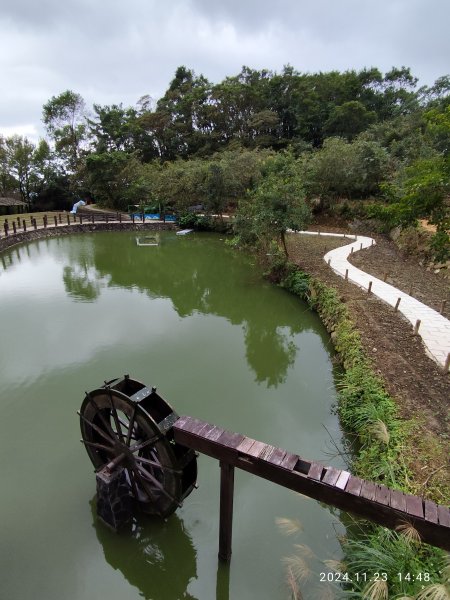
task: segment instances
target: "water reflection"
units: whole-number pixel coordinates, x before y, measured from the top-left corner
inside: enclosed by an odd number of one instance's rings
[[[74,266],[65,266],[63,270],[63,280],[66,292],[70,296],[76,300],[83,301],[93,301],[97,299],[100,293],[100,285],[96,271],[85,263],[84,265],[79,264]]]
[[[147,600],[164,600],[173,599],[196,600],[187,590],[191,580],[197,578],[197,565],[196,552],[191,539],[178,516],[174,514],[165,522],[161,520],[148,518],[140,515],[138,520],[133,521],[131,531],[127,531],[122,534],[115,534],[97,520],[95,499],[90,502],[93,519],[93,525],[98,539],[103,549],[105,559],[113,568],[121,571],[128,582],[139,590],[141,596]]]
[[[169,298],[177,314],[183,318],[195,313],[210,314],[226,318],[230,323],[243,326],[247,361],[254,373],[257,382],[276,387],[285,381],[288,369],[294,364],[297,348],[291,339],[304,328],[305,318],[283,320],[283,311],[277,313],[271,309],[272,297],[266,293],[261,293],[262,280],[258,269],[254,270],[253,280],[249,278],[247,259],[228,248],[214,236],[193,236],[179,239],[173,234],[164,235],[158,247],[137,247],[133,236],[110,234],[84,238],[70,247],[69,262],[63,269],[63,278],[66,291],[75,300],[91,302],[97,300],[102,287],[110,286],[138,290],[153,298]]]

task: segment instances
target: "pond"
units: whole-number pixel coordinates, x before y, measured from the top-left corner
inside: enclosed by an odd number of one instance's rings
[[[332,408],[336,400],[331,341],[319,318],[294,296],[266,282],[252,258],[229,248],[219,236],[197,233],[182,237],[170,232],[158,233],[159,246],[137,245],[135,232],[87,234],[48,239],[19,246],[0,255],[0,296],[2,321],[0,343],[0,454],[2,458],[2,491],[0,495],[0,597],[10,600],[153,599],[288,599],[285,558],[295,554],[294,543],[306,546],[316,558],[306,560],[311,571],[302,589],[310,593],[318,588],[322,561],[341,557],[337,535],[345,531],[338,514],[318,503],[246,473],[236,471],[233,543],[233,554],[230,567],[217,563],[220,465],[215,461],[200,455],[198,487],[167,522],[144,516],[135,519],[132,534],[113,534],[95,519],[95,475],[82,443],[77,414],[85,392],[125,373],[157,389],[179,414],[187,414],[336,467],[345,466],[339,452],[342,434]],[[290,538],[282,533],[276,518],[299,519],[304,531]]]

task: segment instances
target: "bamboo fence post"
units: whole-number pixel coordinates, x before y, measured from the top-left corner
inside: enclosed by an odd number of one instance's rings
[[[370,281],[369,280],[368,291],[368,295],[371,295],[372,289],[372,283],[374,282]]]
[[[401,298],[400,296],[397,300],[396,304],[394,308],[394,310],[396,313],[400,304]]]
[[[348,269],[346,269],[345,274],[345,281],[348,281]]]
[[[450,353],[448,353],[443,369],[443,373],[446,374],[448,373],[450,365]]]

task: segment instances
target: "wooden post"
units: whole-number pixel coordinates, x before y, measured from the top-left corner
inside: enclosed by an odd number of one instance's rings
[[[70,225],[70,214],[67,214],[67,225]]]
[[[122,223],[122,214],[120,213],[118,214],[119,222],[120,223]]]
[[[47,215],[44,215],[43,218],[43,224],[44,228],[47,228],[47,223],[48,225],[47,219]]]
[[[400,296],[397,300],[396,304],[394,308],[394,311],[397,312],[401,299],[401,298]]]
[[[414,328],[414,335],[418,335],[419,327],[420,329],[421,320],[417,320]]]
[[[383,277],[383,281],[385,282],[387,281],[388,273],[384,273]]]
[[[360,250],[364,249],[363,248],[363,244],[361,241],[360,246]]]
[[[234,481],[234,466],[221,461],[220,463],[221,473],[220,504],[219,548],[218,559],[229,562],[231,558],[232,548],[232,531],[233,509]]]
[[[142,223],[145,223],[145,213],[143,210],[142,217]]]
[[[375,245],[374,244],[374,239],[372,238],[371,242],[371,246]]]
[[[27,229],[26,228],[26,222],[24,218],[23,221],[23,230],[25,233]]]
[[[14,221],[12,222],[13,228],[13,233],[16,234],[17,232],[16,226],[16,222]]]
[[[348,281],[348,269],[346,269],[345,274],[345,281]]]
[[[328,261],[328,266],[331,266],[331,258],[329,258]]]
[[[443,368],[443,372],[445,375],[449,371],[450,363],[450,353],[448,353],[445,363],[444,367]]]
[[[82,215],[80,212],[79,219],[81,225],[83,221],[82,219]]]
[[[61,214],[58,214],[58,218],[60,225],[62,222],[62,218]]]
[[[441,314],[443,314],[444,311],[446,306],[447,301],[445,300],[443,300],[441,304],[440,313]]]
[[[410,284],[408,294],[410,296],[412,296],[413,286],[414,285]]]
[[[132,219],[133,225],[135,222],[135,216],[136,215],[132,214]]]
[[[58,225],[58,220],[56,215],[54,215],[54,226],[57,227]]]
[[[353,255],[354,249],[352,245],[351,249],[351,253],[349,254]]]
[[[35,217],[33,220],[33,225],[35,230],[37,230],[37,221]]]
[[[368,295],[372,294],[371,293],[372,287],[372,283],[374,282],[370,281],[369,280],[368,291]]]

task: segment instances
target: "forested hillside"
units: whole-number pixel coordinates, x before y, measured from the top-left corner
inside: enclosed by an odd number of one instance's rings
[[[0,138],[0,196],[19,195],[36,209],[61,208],[70,205],[77,196],[90,197],[95,201],[113,208],[126,209],[131,204],[157,205],[184,213],[192,205],[202,205],[206,213],[220,214],[228,209],[235,209],[242,199],[248,200],[265,176],[265,165],[280,153],[289,164],[288,171],[299,179],[300,198],[316,211],[333,206],[343,199],[377,199],[383,201],[368,211],[389,225],[414,223],[417,218],[426,217],[438,227],[437,244],[441,251],[448,243],[448,214],[450,111],[450,76],[440,77],[432,87],[420,87],[408,68],[394,68],[384,75],[376,68],[345,72],[301,73],[288,65],[280,73],[243,67],[239,74],[215,84],[183,66],[178,68],[164,95],[157,102],[145,95],[132,108],[120,105],[87,107],[79,94],[68,90],[49,100],[43,107],[43,120],[48,136],[37,145],[22,137]]]

